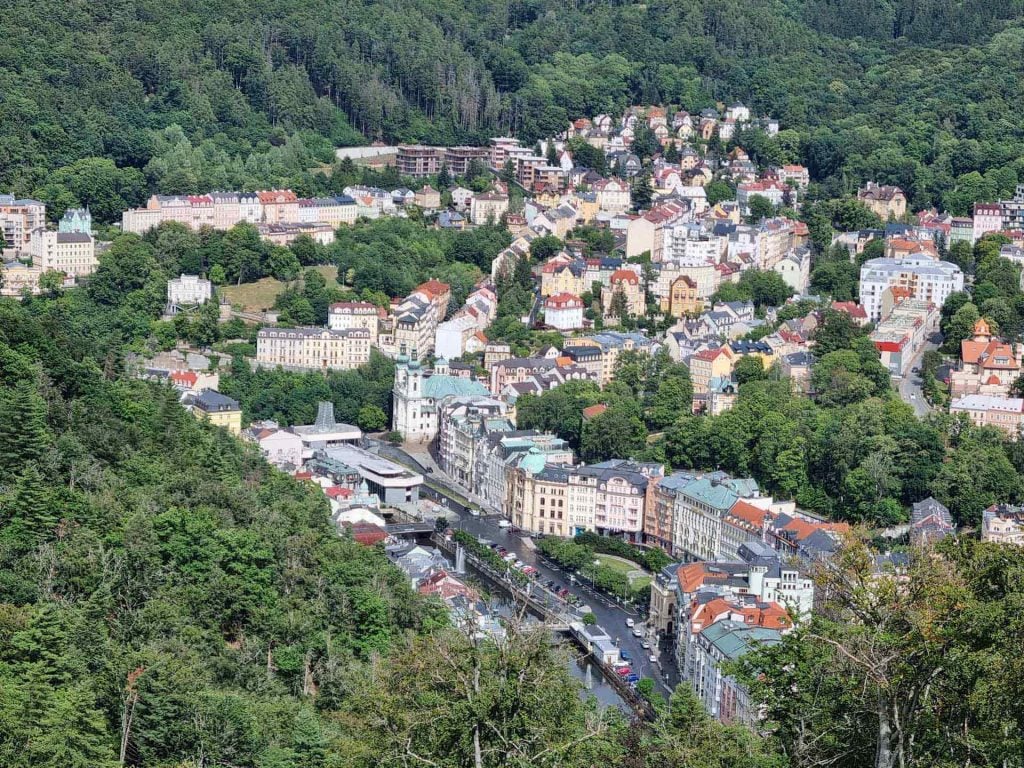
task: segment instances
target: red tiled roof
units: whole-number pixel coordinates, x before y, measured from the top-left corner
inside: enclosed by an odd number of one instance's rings
[[[605,404],[597,404],[583,409],[582,414],[584,420],[590,420],[604,413],[609,407]]]
[[[192,371],[175,371],[170,373],[169,377],[174,383],[188,384],[190,387],[196,384],[198,377],[196,373]]]
[[[432,299],[433,299],[450,292],[450,286],[435,279],[431,279],[418,286],[416,290],[427,294]]]
[[[611,283],[625,282],[633,284],[639,284],[639,278],[636,273],[631,270],[623,269],[618,269],[611,276]]]
[[[545,306],[549,308],[560,309],[578,307],[583,307],[583,302],[579,297],[573,294],[567,292],[563,292],[549,297],[545,302]]]

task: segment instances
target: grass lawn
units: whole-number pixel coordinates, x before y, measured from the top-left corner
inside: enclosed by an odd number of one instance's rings
[[[244,311],[262,311],[272,308],[277,295],[283,291],[288,284],[271,277],[266,277],[256,282],[221,286],[219,290],[233,306],[241,306]],[[329,286],[333,286],[337,275],[337,267],[333,265],[322,265],[313,267],[324,276]]]
[[[630,584],[635,589],[641,588],[651,582],[651,577],[642,566],[637,563],[612,555],[601,553],[595,553],[595,560],[600,561],[601,565],[628,576],[632,573],[639,572],[643,574],[630,577]]]

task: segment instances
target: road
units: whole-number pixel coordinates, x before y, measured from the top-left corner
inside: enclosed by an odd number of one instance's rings
[[[550,579],[562,587],[566,587],[592,609],[599,625],[617,640],[619,647],[630,655],[633,670],[642,677],[651,677],[666,696],[680,680],[671,652],[640,647],[641,639],[634,637],[625,622],[628,617],[638,623],[642,617],[634,610],[627,608],[582,583],[571,583],[567,574],[558,569],[556,565],[545,560],[535,551],[533,541],[498,526],[501,515],[473,515],[456,499],[447,496],[443,503],[454,512],[452,523],[453,527],[469,532],[480,538],[497,543],[518,554],[522,561],[537,568],[541,573],[539,580],[542,584]],[[427,493],[437,501],[442,501],[441,496],[446,496],[445,489],[479,504],[484,504],[440,470],[425,446],[399,448],[380,444],[380,453],[424,471],[429,467],[432,471],[423,475],[436,486]],[[648,661],[652,652],[659,655],[658,664]]]
[[[634,610],[626,607],[580,583],[569,582],[569,574],[562,571],[539,555],[528,538],[498,527],[499,516],[479,517],[464,515],[454,526],[489,541],[497,543],[516,553],[523,562],[534,566],[540,571],[539,582],[553,580],[561,587],[566,587],[592,609],[598,624],[617,640],[619,647],[630,655],[632,668],[640,676],[653,678],[661,691],[667,695],[679,681],[673,660],[667,652],[643,649],[640,644],[642,639],[634,637],[626,624],[627,618],[639,623],[642,617]],[[659,663],[651,663],[647,657],[652,653],[660,653]]]
[[[898,390],[902,400],[912,406],[917,416],[922,418],[933,410],[924,397],[920,375],[910,372],[898,382]],[[937,350],[942,341],[941,334],[936,332],[928,339],[919,352],[911,361],[910,369],[919,368],[924,352],[931,350]]]

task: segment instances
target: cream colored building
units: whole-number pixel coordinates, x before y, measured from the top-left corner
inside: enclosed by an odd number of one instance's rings
[[[379,323],[382,311],[379,307],[368,302],[340,302],[330,305],[328,319],[328,328],[332,330],[342,330],[365,329],[370,335],[370,346],[377,346]]]
[[[470,220],[472,224],[478,226],[490,223],[499,224],[502,217],[509,209],[509,199],[507,195],[492,192],[473,196],[470,206]]]
[[[279,366],[293,370],[343,370],[354,369],[369,362],[371,344],[369,329],[334,330],[323,328],[264,328],[258,332],[256,364],[261,367],[271,368]]]
[[[19,297],[27,290],[32,294],[39,293],[39,280],[44,270],[37,266],[30,266],[18,261],[10,261],[0,265],[0,296]]]
[[[44,271],[54,270],[72,278],[76,278],[92,274],[99,264],[95,252],[95,243],[92,237],[86,233],[50,231],[40,228],[33,232],[28,248],[33,260],[33,266],[38,266]]]
[[[623,213],[630,209],[631,201],[631,196],[629,184],[623,180],[613,178],[596,182],[593,186],[593,190],[596,194],[598,207],[603,211],[611,213]]]

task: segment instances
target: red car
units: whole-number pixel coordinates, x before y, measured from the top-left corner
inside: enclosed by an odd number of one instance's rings
[[[626,666],[616,670],[617,674],[622,677],[626,677],[633,673],[630,667]]]

